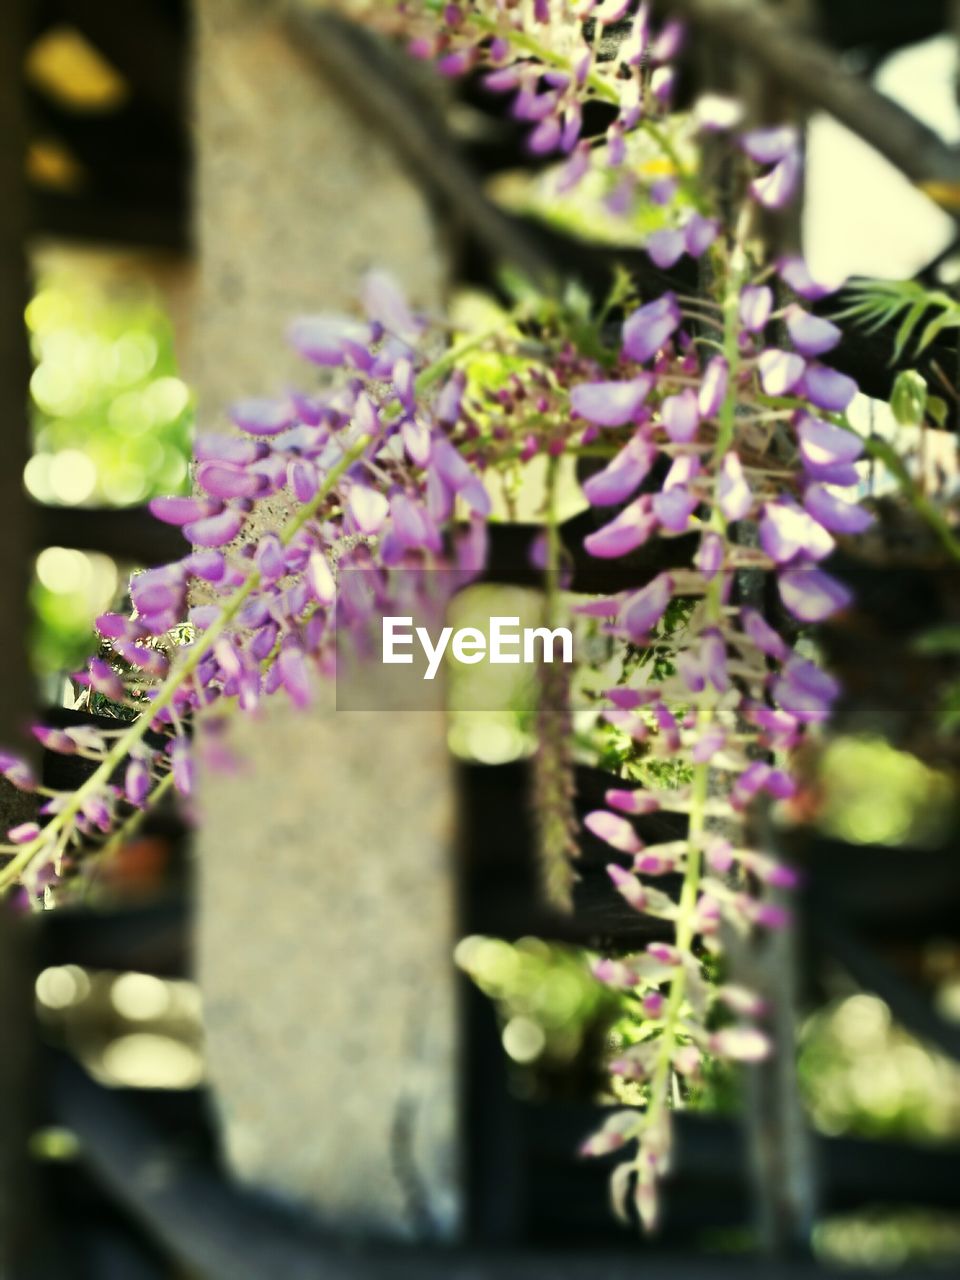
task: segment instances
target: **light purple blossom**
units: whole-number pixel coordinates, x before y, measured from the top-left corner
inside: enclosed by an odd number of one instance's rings
[[[645,374],[629,381],[609,381],[577,384],[570,391],[570,403],[573,411],[589,421],[605,427],[618,427],[632,421],[649,393],[652,385],[651,377]]]
[[[781,125],[756,128],[743,134],[740,139],[741,148],[752,160],[761,165],[774,165],[781,161],[799,147],[799,133],[793,125]]]
[[[778,580],[780,596],[786,608],[801,622],[812,623],[820,622],[847,607],[851,600],[851,593],[847,587],[823,571],[809,568],[796,568],[781,574]]]
[[[780,277],[797,295],[809,301],[817,301],[835,292],[835,287],[816,280],[812,275],[804,259],[797,255],[790,255],[780,259],[777,265]]]
[[[685,224],[683,230],[686,252],[692,257],[696,258],[701,256],[714,242],[719,232],[719,225],[716,219],[710,218],[695,212]]]
[[[743,519],[749,514],[753,504],[753,496],[745,477],[738,455],[731,450],[725,455],[721,464],[717,488],[718,503],[726,520],[731,522]]]
[[[701,416],[706,419],[713,418],[718,414],[727,394],[729,378],[729,368],[726,360],[721,356],[715,356],[708,364],[704,373],[699,394],[699,408]]]
[[[614,505],[624,501],[634,493],[649,471],[656,454],[652,446],[643,436],[634,436],[602,470],[584,481],[582,487],[587,499],[595,506]]]
[[[827,411],[842,412],[847,408],[857,393],[857,385],[852,378],[836,370],[820,364],[810,364],[807,368],[801,387],[802,392],[812,404]]]
[[[864,444],[863,439],[854,432],[805,414],[797,423],[797,433],[799,441],[801,459],[806,469],[816,476],[824,469],[853,463],[862,455]]]
[[[838,345],[842,336],[840,329],[829,321],[811,314],[795,304],[786,309],[786,326],[792,343],[796,350],[806,357],[813,357],[826,353]]]
[[[652,500],[647,493],[635,500],[608,524],[584,538],[584,547],[589,554],[599,559],[614,559],[642,546],[657,526],[657,518],[653,514]]]
[[[843,500],[823,484],[815,483],[807,486],[803,498],[803,506],[823,527],[835,533],[846,534],[858,534],[863,532],[874,523],[874,516],[862,506]]]
[[[751,194],[764,207],[777,210],[782,209],[792,200],[797,191],[801,174],[801,163],[799,153],[792,150],[768,173],[753,180],[750,185]]]
[[[835,678],[812,662],[795,655],[790,657],[781,674],[772,687],[773,696],[784,710],[803,722],[820,722],[828,718],[840,691],[839,685]]]
[[[688,443],[695,439],[698,431],[700,418],[697,394],[691,388],[685,388],[679,393],[666,397],[661,405],[660,416],[668,436],[673,443]]]
[[[643,643],[666,611],[672,598],[673,582],[670,575],[665,573],[659,575],[645,587],[639,591],[627,596],[617,621],[617,626],[625,632],[634,643]]]
[[[773,348],[762,352],[758,359],[758,366],[762,388],[765,394],[775,397],[786,396],[798,385],[807,365],[801,355]]]
[[[739,319],[748,332],[757,333],[763,330],[769,319],[773,304],[772,290],[767,286],[746,286],[741,292],[739,304]]]
[[[663,228],[651,234],[646,245],[647,252],[654,265],[663,270],[667,270],[677,262],[686,250],[686,237],[683,230],[676,228]]]
[[[778,564],[786,564],[801,558],[820,560],[829,555],[835,547],[834,539],[809,513],[791,500],[785,498],[765,503],[759,526],[760,543],[766,553]]]
[[[668,292],[659,298],[639,308],[625,322],[623,328],[623,350],[627,357],[638,362],[645,362],[659,350],[679,326],[681,318],[680,308],[674,295]]]
[[[621,852],[628,853],[636,853],[644,847],[629,821],[606,810],[595,810],[584,817],[584,826],[596,836]]]

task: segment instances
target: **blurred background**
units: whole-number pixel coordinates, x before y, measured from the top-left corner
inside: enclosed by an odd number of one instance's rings
[[[144,505],[153,494],[187,492],[195,399],[182,363],[191,325],[190,14],[185,0],[7,0],[0,15],[0,160],[5,196],[0,213],[0,394],[7,427],[0,438],[4,613],[0,629],[0,729],[12,743],[34,708],[54,717],[90,713],[71,676],[92,649],[96,614],[122,605],[129,573],[178,554],[177,536],[149,519]],[[960,894],[955,851],[959,817],[954,746],[888,719],[880,692],[854,685],[856,692],[806,780],[804,802],[782,839],[808,861],[812,885],[801,934],[799,1069],[804,1109],[822,1147],[832,1202],[815,1227],[814,1251],[822,1261],[887,1270],[915,1260],[951,1269],[960,1264]],[[526,1239],[623,1247],[623,1235],[606,1219],[601,1172],[585,1171],[571,1157],[586,1112],[612,1099],[603,1082],[602,1059],[644,1030],[589,974],[590,937],[542,941],[509,920],[498,937],[489,925],[509,915],[488,903],[526,884],[520,833],[489,850],[478,848],[486,828],[478,816],[456,962],[485,997],[472,1011],[484,1039],[485,1088],[502,1088],[506,1101],[481,1107],[513,1127],[497,1158],[524,1164]],[[143,970],[99,964],[96,939],[83,938],[79,964],[55,930],[34,987],[42,1035],[111,1089],[156,1093],[155,1114],[192,1149],[211,1159],[215,1143],[206,1117],[201,1009],[182,926]],[[949,277],[955,226],[882,160],[835,123],[816,116],[810,124],[805,246],[816,272],[901,278],[940,262]],[[864,6],[837,5],[832,36],[848,62],[954,142],[960,138],[955,86],[956,44],[944,30],[946,6],[916,3],[899,21],[872,26]],[[50,1118],[32,1133],[30,1149],[53,1209],[76,1231],[81,1220],[95,1223],[101,1254],[81,1272],[105,1279],[175,1273],[123,1207],[82,1170],[77,1136]],[[501,691],[503,711],[481,712],[461,673],[451,683],[448,746],[474,787],[475,812],[503,795],[486,771],[510,780],[534,752],[535,691],[521,679]],[[496,147],[482,146],[484,190],[502,208],[563,233],[598,227],[587,183],[582,210],[554,200],[554,175],[531,167],[493,123]],[[185,895],[182,828],[171,818],[104,872],[102,906],[128,908]],[[885,434],[948,487],[956,485],[955,441],[945,433],[898,423],[885,400],[861,398],[856,409],[865,430]],[[669,1189],[668,1247],[696,1235],[697,1248],[725,1256],[750,1243],[742,1205],[689,1224],[680,1187]],[[584,759],[599,750],[610,767],[628,768],[627,745],[585,710],[578,721]],[[726,1122],[742,1101],[742,1082],[720,1072],[705,1081],[693,1107]],[[945,683],[936,700],[937,731],[956,737],[960,690]],[[484,308],[475,262],[456,282],[459,315]],[[570,1107],[549,1143],[519,1104]],[[477,587],[503,593],[499,613],[533,613],[537,598],[523,586]],[[872,1160],[923,1171],[887,1186]],[[473,1193],[488,1195],[489,1151],[476,1156]],[[649,224],[605,228],[620,243],[639,243]],[[520,494],[513,518],[533,520],[537,502]],[[853,649],[886,621],[882,611],[866,619]],[[835,924],[841,908],[856,922],[853,939]],[[482,110],[468,91],[456,119]],[[566,516],[582,510],[571,479]],[[841,636],[834,648],[841,663],[853,660]],[[871,475],[863,486],[881,497],[884,482]],[[913,1166],[917,1152],[934,1152],[933,1164]],[[553,1184],[537,1162],[562,1167]]]

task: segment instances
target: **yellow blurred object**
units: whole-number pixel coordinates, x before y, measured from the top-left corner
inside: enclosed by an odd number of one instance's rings
[[[64,145],[55,140],[47,138],[33,141],[28,146],[26,158],[26,172],[29,181],[36,186],[52,190],[72,193],[81,190],[86,180],[86,171],[83,166]]]
[[[124,103],[130,92],[124,78],[78,30],[68,25],[58,25],[48,30],[35,41],[27,53],[25,71],[29,81],[58,101],[78,111],[99,112],[114,110]]]

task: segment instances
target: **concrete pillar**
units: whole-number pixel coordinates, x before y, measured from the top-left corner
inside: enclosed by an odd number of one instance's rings
[[[204,999],[209,1069],[232,1168],[238,1176],[311,1209],[337,1229],[405,1238],[453,1235],[458,1217],[453,947],[452,800],[442,712],[336,712],[328,689],[313,712],[297,713],[278,703],[257,720],[233,725],[230,742],[245,765],[237,776],[206,773],[200,800],[198,966]],[[420,305],[440,303],[445,270],[425,203],[384,146],[301,58],[284,31],[278,5],[265,0],[196,0],[198,300],[190,362],[200,394],[200,427],[225,426],[218,409],[235,398],[311,384],[311,370],[285,349],[284,328],[297,313],[353,307],[363,270],[378,264],[394,271]]]

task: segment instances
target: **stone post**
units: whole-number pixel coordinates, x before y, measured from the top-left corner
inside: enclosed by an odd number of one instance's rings
[[[200,796],[198,967],[204,1000],[209,1070],[231,1168],[242,1179],[311,1209],[334,1229],[402,1238],[451,1237],[458,1221],[452,842],[453,812],[442,712],[335,712],[329,688],[311,713],[273,705],[258,720],[232,726],[229,739],[243,766],[234,776],[206,772]],[[200,397],[200,429],[223,426],[220,409],[232,399],[310,384],[312,371],[287,350],[283,330],[297,313],[352,308],[363,272],[376,264],[393,270],[419,305],[440,303],[445,270],[424,200],[387,150],[294,47],[272,0],[196,0],[198,297],[190,362]]]

